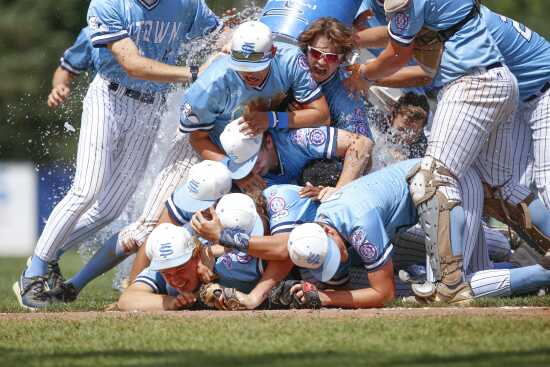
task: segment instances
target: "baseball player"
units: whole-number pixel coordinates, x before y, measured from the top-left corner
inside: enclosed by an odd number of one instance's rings
[[[517,22],[496,14],[486,7],[481,6],[480,10],[483,21],[503,56],[507,65],[518,80],[520,99],[520,107],[525,106],[525,99],[537,100],[543,94],[548,78],[548,72],[547,68],[550,52],[550,45],[539,35]],[[550,245],[550,239],[546,238],[538,228],[531,226],[528,217],[533,215],[544,216],[549,214],[542,206],[541,202],[528,195],[526,189],[516,190],[515,197],[525,204],[519,205],[513,200],[506,199],[506,195],[503,191],[505,187],[498,189],[486,187],[486,213],[510,225],[538,249],[547,249]],[[514,170],[515,182],[519,182],[525,186],[530,186],[528,179],[529,175],[526,170],[530,147],[529,138],[523,125],[527,124],[525,119],[513,124],[513,136],[515,141],[513,155],[508,161],[514,162]],[[433,79],[426,70],[419,67],[408,67],[392,76],[376,81],[378,85],[395,86],[406,86],[413,82],[430,83]],[[382,5],[378,2],[370,1],[364,1],[369,3],[375,14],[380,14]],[[544,168],[540,168],[539,181],[543,181],[544,172]],[[544,166],[543,158],[539,158],[539,167]],[[544,203],[544,196],[539,191],[539,195]],[[542,144],[539,152],[544,150],[545,144]],[[488,171],[482,167],[482,174]],[[537,184],[541,188],[544,184]],[[521,110],[517,114],[521,116]],[[384,42],[381,36],[380,41]]]
[[[438,292],[444,300],[458,296],[469,288],[461,271],[457,273],[451,270],[462,268],[463,257],[452,251],[449,240],[452,230],[449,226],[454,217],[464,217],[464,211],[456,181],[476,162],[483,180],[494,187],[500,187],[500,193],[508,201],[516,206],[528,195],[529,191],[513,182],[509,155],[511,125],[506,119],[514,112],[517,99],[517,82],[503,62],[503,58],[481,19],[477,2],[467,1],[436,0],[432,3],[425,0],[385,0],[384,9],[389,19],[388,30],[390,41],[383,52],[370,64],[354,66],[353,76],[348,80],[352,89],[355,79],[375,80],[390,76],[405,66],[413,56],[416,48],[415,60],[428,72],[432,74],[434,87],[442,87],[430,135],[426,155],[421,164],[412,171],[410,177],[412,195],[419,210],[422,225],[427,232],[426,246],[434,272]],[[440,223],[437,227],[440,231],[430,232],[433,223]],[[476,93],[467,92],[474,87]],[[437,254],[450,254],[448,258]]]
[[[140,273],[133,284],[124,292],[119,301],[119,307],[124,310],[146,310],[179,309],[191,306],[197,300],[193,293],[201,283],[209,283],[214,280],[223,287],[236,289],[242,292],[248,292],[255,286],[263,271],[263,261],[241,253],[235,252],[224,253],[215,260],[214,246],[203,246],[194,236],[193,231],[189,225],[180,227],[167,223],[162,223],[153,230],[146,245],[146,252],[151,261],[149,266]],[[229,194],[222,197],[216,206],[216,212],[225,227],[250,233],[263,234],[263,227],[252,199],[243,194]],[[188,208],[190,203],[182,203]]]
[[[225,158],[219,139],[221,133],[229,122],[241,117],[241,130],[248,135],[258,135],[269,127],[281,129],[329,125],[329,109],[318,85],[312,78],[305,57],[297,47],[281,44],[273,44],[271,31],[263,23],[251,21],[242,24],[234,31],[231,47],[231,54],[221,56],[212,62],[185,94],[182,104],[181,124],[180,128],[182,132],[190,133],[190,143],[203,159],[221,160]],[[292,112],[279,112],[275,110],[290,92],[293,98],[303,105],[303,109]]]
[[[169,82],[184,82],[191,79],[190,68],[174,66],[182,43],[210,32],[218,27],[219,20],[206,5],[203,0],[156,1],[132,0],[93,0],[90,4],[87,17],[92,46],[99,48],[98,56],[99,60],[98,73],[89,87],[84,103],[75,177],[71,190],[53,211],[39,240],[30,264],[14,287],[22,306],[33,309],[46,306],[52,302],[47,293],[48,263],[57,259],[58,253],[77,243],[117,217],[134,191],[146,164],[159,123],[165,95]]]
[[[98,51],[93,48],[89,39],[90,31],[89,27],[84,27],[80,32],[74,44],[66,50],[60,60],[60,64],[54,73],[52,80],[52,89],[47,99],[47,103],[50,108],[57,108],[69,95],[71,91],[71,83],[74,78],[83,72],[90,70],[94,73],[99,63]]]
[[[234,179],[243,178],[251,173],[262,178],[268,186],[275,184],[296,183],[299,176],[304,166],[311,160],[337,158],[343,159],[343,170],[336,187],[342,186],[363,174],[369,162],[373,144],[369,138],[332,127],[305,128],[286,130],[269,129],[261,136],[249,138],[239,130],[239,120],[235,120],[226,126],[220,137],[222,147],[229,158],[228,165]]]
[[[348,291],[318,291],[322,306],[358,308],[356,307],[380,307],[393,298],[394,291],[391,237],[417,222],[418,213],[412,200],[406,178],[409,171],[420,160],[409,160],[392,165],[363,177],[344,187],[319,206],[314,224],[310,223],[295,228],[289,237],[288,247],[289,255],[295,264],[307,264],[311,268],[328,276],[334,273],[339,264],[333,261],[334,252],[340,253],[340,258],[345,260],[348,256],[350,247],[356,251],[368,272],[371,288]],[[532,267],[507,270],[494,270],[475,273],[468,277],[473,292],[461,293],[461,299],[455,296],[444,299],[439,291],[429,301],[466,302],[475,296],[521,294],[547,285],[550,281],[550,272],[537,265]],[[451,239],[451,246],[460,248],[464,244],[469,244],[465,219],[455,222],[453,228],[465,228],[464,232],[454,233]],[[297,285],[293,290],[301,301],[305,301],[301,286]],[[467,206],[465,201],[465,208],[481,212],[481,201],[474,204],[477,208]],[[458,269],[453,269],[455,275],[462,272]]]

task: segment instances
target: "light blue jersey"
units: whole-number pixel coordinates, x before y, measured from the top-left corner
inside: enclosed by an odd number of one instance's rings
[[[231,252],[217,258],[214,267],[214,272],[219,278],[215,281],[224,287],[235,288],[242,292],[249,293],[260,279],[263,272],[263,266],[262,261],[245,254],[238,252]],[[137,276],[135,282],[143,283],[151,287],[155,294],[166,294],[172,296],[176,296],[180,293],[174,288],[169,285],[159,271],[154,271],[147,267]]]
[[[100,48],[99,53],[100,62],[98,68],[99,73],[106,79],[120,84],[124,87],[145,92],[156,92],[166,90],[169,84],[135,79],[128,76],[122,67],[114,58],[110,51],[105,48],[108,44],[129,37],[136,44],[142,56],[168,64],[175,65],[183,43],[209,33],[217,28],[220,24],[219,20],[208,7],[203,0],[157,0],[152,2],[144,0],[91,0],[87,16],[88,24],[92,33],[90,37],[93,46]]]
[[[349,246],[353,248],[359,256],[363,265],[367,271],[375,271],[385,264],[392,254],[393,246],[390,241],[399,231],[407,229],[418,222],[418,217],[416,209],[410,195],[406,175],[416,163],[420,163],[419,159],[400,162],[362,177],[348,184],[332,195],[320,205],[317,211],[316,221],[328,224],[337,230]]]
[[[330,110],[331,119],[334,127],[358,134],[366,136],[373,139],[369,124],[367,106],[365,102],[362,98],[354,98],[343,86],[342,81],[348,77],[343,70],[338,70],[328,79],[321,84],[323,94],[327,100]]]
[[[490,33],[497,45],[504,58],[505,62],[517,79],[518,83],[521,101],[538,93],[542,88],[546,82],[550,81],[550,43],[538,34],[517,21],[505,17],[494,12],[482,5],[481,10],[482,17],[485,22]]]
[[[99,51],[93,47],[90,40],[90,31],[89,27],[84,27],[80,32],[74,44],[66,50],[60,60],[60,66],[64,69],[76,75],[77,75],[88,70],[95,72],[99,63]]]
[[[270,65],[269,73],[262,85],[258,87],[249,87],[237,72],[229,67],[230,55],[222,55],[212,62],[209,66],[190,87],[183,97],[180,130],[186,133],[199,130],[209,131],[211,140],[221,148],[219,137],[227,124],[241,115],[245,105],[252,105],[254,110],[267,111],[276,110],[280,103],[290,94],[300,103],[309,103],[321,96],[321,89],[313,79],[304,55],[297,47],[276,42],[277,51]]]
[[[271,235],[288,232],[300,224],[314,221],[319,203],[309,198],[302,198],[299,194],[300,186],[285,184],[287,185],[276,185],[269,187],[263,191],[263,195],[266,201],[270,231]],[[351,259],[346,262],[341,264],[332,279],[325,283],[329,285],[341,285],[349,280],[349,270]],[[302,269],[302,271],[307,271],[307,269]]]
[[[300,186],[286,184],[281,185],[274,185],[269,187],[263,191],[263,195],[266,201],[270,230],[271,235],[282,233],[289,232],[298,225],[302,223],[310,222],[314,220],[319,203],[309,198],[302,198],[299,194]]]
[[[458,30],[450,39],[445,42],[444,51],[439,69],[433,80],[436,87],[442,86],[481,67],[486,67],[499,62],[503,62],[503,58],[489,33],[485,24],[478,14]],[[423,26],[436,30],[445,30],[462,21],[470,12],[474,4],[474,0],[410,0],[409,5],[404,9],[390,15],[388,29],[390,37],[395,41],[406,46],[412,44],[416,35]]]
[[[277,151],[279,166],[277,172],[268,172],[266,175],[262,176],[268,186],[276,184],[295,184],[300,176],[303,169],[310,161],[318,159],[329,159],[337,157],[337,149],[338,129],[330,127],[318,127],[316,128],[306,128],[286,130],[279,130],[269,129],[268,132],[270,133]]]

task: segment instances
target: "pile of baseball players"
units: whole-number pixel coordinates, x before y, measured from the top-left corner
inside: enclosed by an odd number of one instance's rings
[[[343,0],[336,10],[329,0],[294,2],[269,0],[259,21],[248,21],[229,31],[202,0],[91,0],[86,26],[74,46],[66,51],[55,74],[48,104],[57,108],[69,94],[73,77],[92,67],[96,74],[84,99],[75,177],[71,189],[53,211],[30,260],[13,288],[22,307],[37,310],[58,302],[73,302],[88,283],[136,252],[129,285],[117,301],[120,310],[174,310],[206,307],[231,310],[264,308],[381,307],[407,292],[416,302],[465,304],[478,297],[530,294],[550,285],[550,203],[550,44],[534,31],[471,0]],[[108,240],[76,275],[65,281],[57,262],[61,255],[118,217],[139,183],[166,106],[166,95],[173,83],[190,83],[179,103],[180,123],[141,217]],[[206,65],[177,66],[181,45],[195,38],[232,32],[231,41]],[[370,89],[403,88],[403,94],[385,115],[369,103]],[[524,244],[513,252],[508,237],[484,223],[489,217],[504,223]],[[366,63],[353,63],[352,54],[362,48],[378,56]],[[378,164],[375,144],[391,150],[392,164]],[[350,279],[358,266],[367,279],[361,286],[352,286]],[[438,96],[431,108],[427,96]]]

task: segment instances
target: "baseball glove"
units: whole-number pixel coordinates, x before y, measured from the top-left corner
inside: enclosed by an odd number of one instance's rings
[[[199,291],[199,298],[203,304],[212,309],[236,311],[234,310],[245,310],[248,308],[241,303],[237,296],[235,288],[226,288],[216,283],[210,283],[202,285]]]
[[[272,305],[281,306],[298,309],[308,308],[309,309],[317,309],[321,308],[321,303],[318,290],[314,284],[305,281],[291,280],[286,280],[281,282],[270,291],[269,300]],[[302,289],[304,293],[305,301],[302,303],[300,299],[296,295],[291,293],[291,288],[297,284],[302,284]]]

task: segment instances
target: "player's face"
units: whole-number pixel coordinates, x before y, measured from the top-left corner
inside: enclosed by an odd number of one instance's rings
[[[411,144],[416,142],[420,137],[422,130],[423,126],[423,122],[421,120],[408,117],[404,114],[400,113],[395,116],[392,122],[392,126],[395,130],[394,135],[399,143],[404,144]]]
[[[265,80],[269,72],[269,66],[265,69],[257,72],[246,72],[240,71],[238,72],[242,78],[249,87],[258,87],[262,85],[262,84]]]
[[[161,273],[165,279],[168,284],[180,292],[192,292],[198,288],[200,284],[199,276],[198,272],[198,268],[199,258],[193,258],[181,266],[173,268],[161,270]]]
[[[258,158],[253,168],[252,172],[261,176],[265,176],[269,172],[277,168],[278,164],[278,159],[276,150],[272,139],[270,135],[266,135],[264,139],[265,139],[260,150],[258,154]]]
[[[323,35],[318,35],[308,47],[307,54],[307,58],[311,71],[312,76],[316,82],[322,82],[326,80],[337,70],[343,59],[343,55],[338,53],[335,45],[327,38]]]

